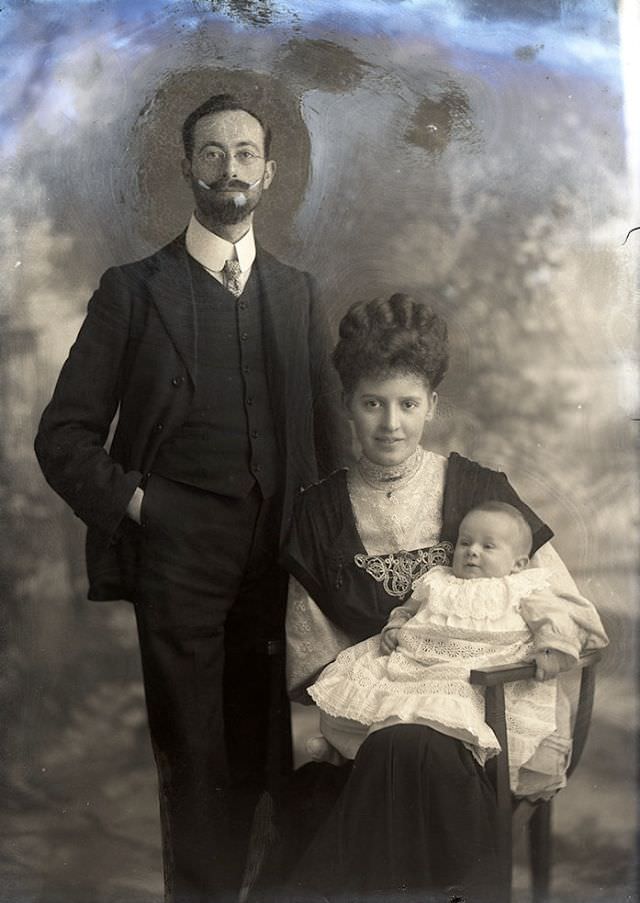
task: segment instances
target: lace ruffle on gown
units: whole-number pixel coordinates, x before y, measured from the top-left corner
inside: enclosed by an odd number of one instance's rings
[[[399,628],[397,648],[389,655],[381,652],[379,635],[343,651],[308,691],[321,709],[330,715],[355,720],[374,729],[400,722],[424,724],[463,741],[482,765],[500,749],[497,737],[484,721],[484,697],[482,689],[469,684],[470,669],[528,659],[533,653],[532,634],[520,612],[520,600],[537,590],[548,589],[547,572],[535,567],[507,577],[464,580],[454,577],[449,568],[435,568],[416,583],[412,603],[415,613]],[[505,688],[511,774],[513,781],[519,768],[530,759],[542,740],[555,730],[557,682],[531,680],[510,684]]]

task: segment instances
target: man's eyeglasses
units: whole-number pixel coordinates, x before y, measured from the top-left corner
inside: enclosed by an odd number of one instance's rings
[[[203,163],[220,167],[226,164],[228,156],[226,152],[218,148],[207,147],[200,151],[197,155],[198,160]],[[234,163],[240,167],[250,167],[264,160],[264,157],[252,150],[244,148],[233,153],[231,157]]]

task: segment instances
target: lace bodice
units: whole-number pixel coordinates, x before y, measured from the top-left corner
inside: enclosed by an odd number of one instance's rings
[[[348,476],[348,487],[359,535],[368,555],[380,555],[391,550],[412,550],[428,547],[437,543],[442,525],[442,507],[447,464],[446,458],[433,452],[418,449],[421,460],[415,472],[407,479],[400,480],[396,485],[365,478],[359,468],[350,469]]]

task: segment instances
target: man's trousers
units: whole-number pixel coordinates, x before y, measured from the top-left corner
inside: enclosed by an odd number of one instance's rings
[[[152,475],[146,485],[139,536],[136,611],[150,732],[158,770],[165,881],[170,903],[206,903],[236,900],[241,881],[253,809],[270,773],[287,770],[290,753],[288,714],[285,698],[283,657],[268,655],[283,638],[286,578],[276,564],[280,518],[277,504],[262,498],[256,487],[246,499],[228,498]],[[269,730],[273,736],[276,710],[278,761],[269,760]]]

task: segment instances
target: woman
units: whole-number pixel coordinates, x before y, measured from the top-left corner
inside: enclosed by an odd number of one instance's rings
[[[410,597],[413,582],[436,564],[449,564],[459,525],[468,510],[488,499],[504,501],[520,510],[532,530],[534,565],[548,567],[554,575],[554,592],[568,599],[567,616],[575,620],[594,610],[580,597],[568,573],[548,544],[553,532],[520,499],[503,474],[489,470],[454,453],[447,458],[421,448],[421,439],[437,408],[437,388],[448,366],[447,325],[425,305],[397,293],[388,300],[354,304],[342,321],[333,360],[342,382],[347,409],[363,452],[355,468],[339,472],[301,494],[295,512],[285,560],[293,577],[288,614],[288,677],[292,698],[305,701],[306,689],[339,651],[381,631],[391,610]],[[287,882],[287,898],[298,900],[451,900],[458,894],[468,901],[491,900],[498,867],[494,838],[495,797],[485,773],[462,743],[422,725],[399,724],[372,733],[362,745],[340,795]],[[567,740],[558,736],[560,755],[566,758]]]

